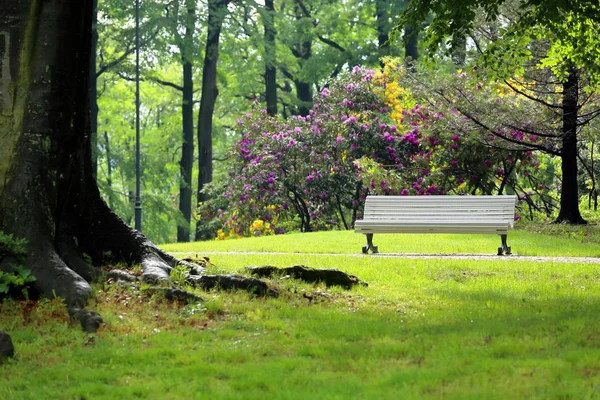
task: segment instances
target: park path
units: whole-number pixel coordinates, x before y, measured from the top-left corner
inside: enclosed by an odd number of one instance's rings
[[[577,263],[600,264],[600,258],[590,257],[560,257],[552,256],[548,257],[540,256],[524,256],[516,254],[502,256],[481,254],[428,254],[406,253],[381,253],[375,254],[349,253],[345,254],[333,253],[310,253],[276,252],[241,251],[229,252],[168,252],[176,257],[197,253],[203,256],[220,255],[279,255],[341,257],[387,258],[408,259],[442,259],[446,260],[450,259],[463,260],[488,260],[509,262],[513,261],[528,262],[547,262],[570,263]]]

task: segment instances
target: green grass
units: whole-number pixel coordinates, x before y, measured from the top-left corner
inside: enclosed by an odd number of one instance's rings
[[[365,235],[349,231],[335,232],[330,231],[305,234],[300,233],[232,240],[168,244],[161,246],[166,250],[172,252],[249,252],[324,253],[347,254],[361,254],[361,248],[366,244]],[[514,254],[529,256],[600,257],[600,235],[591,236],[590,232],[598,231],[598,226],[571,228],[560,226],[536,226],[542,233],[536,232],[534,227],[530,225],[525,229],[511,231],[508,236],[508,243]],[[381,253],[461,254],[495,254],[500,244],[499,235],[443,234],[375,234],[374,241]],[[547,231],[554,227],[554,231]],[[593,237],[594,241],[589,240]]]
[[[369,286],[347,291],[283,279],[274,280],[281,293],[279,298],[257,298],[245,293],[207,292],[201,305],[182,306],[149,296],[143,291],[110,286],[96,287],[97,293],[89,308],[99,310],[107,324],[95,335],[87,335],[70,323],[62,305],[57,301],[34,303],[6,302],[0,306],[0,329],[10,331],[18,351],[16,358],[0,366],[0,399],[267,399],[371,399],[428,398],[493,399],[519,398],[536,399],[600,398],[600,264],[544,262],[530,263],[507,257],[490,260],[418,259],[354,256],[362,244],[361,236],[346,232],[308,234],[167,246],[201,255],[212,251],[210,272],[238,272],[243,266],[269,264],[282,266],[301,264],[321,268],[339,268],[369,282]],[[527,242],[529,254],[594,255],[586,247],[599,248],[576,238],[555,238],[519,230],[508,237],[515,250]],[[488,244],[484,235],[469,243],[459,236],[437,235],[435,245],[440,253],[486,252]],[[417,239],[380,235],[382,251],[396,252],[409,243],[413,253],[419,250]],[[243,251],[267,251],[275,254],[251,254]]]

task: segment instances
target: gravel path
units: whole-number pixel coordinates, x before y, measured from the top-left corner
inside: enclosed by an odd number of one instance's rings
[[[371,254],[367,255],[360,253],[337,254],[331,253],[302,253],[268,252],[242,251],[240,252],[197,252],[203,256],[218,255],[299,255],[314,256],[337,257],[365,257],[388,258],[423,259],[428,259],[487,260],[502,261],[549,262],[572,263],[581,263],[600,264],[600,258],[586,257],[553,257],[531,256],[523,256],[516,254],[503,256],[479,254],[427,254],[405,253],[387,253]],[[190,254],[195,252],[169,252],[176,257]]]

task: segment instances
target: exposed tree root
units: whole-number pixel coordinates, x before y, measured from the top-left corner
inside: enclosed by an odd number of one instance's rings
[[[328,286],[339,286],[348,289],[355,285],[360,285],[367,286],[367,284],[355,276],[335,269],[316,269],[301,265],[283,268],[279,268],[275,266],[266,265],[260,266],[247,267],[245,270],[254,275],[261,277],[271,277],[275,275],[286,275],[296,279],[302,280],[306,282],[315,283],[321,282]]]
[[[187,291],[175,288],[168,288],[155,287],[148,289],[148,290],[154,293],[162,293],[166,299],[174,301],[181,301],[185,304],[204,302],[203,298]]]
[[[259,295],[276,297],[279,293],[274,289],[270,288],[264,281],[254,278],[245,277],[240,275],[231,274],[229,275],[204,275],[200,276],[196,275],[190,275],[188,278],[188,283],[195,287],[196,287],[206,290],[210,290],[216,288],[220,288],[226,290],[244,290]]]

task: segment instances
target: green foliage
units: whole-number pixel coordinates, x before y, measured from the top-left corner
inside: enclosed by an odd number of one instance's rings
[[[463,35],[472,33],[480,16],[487,22],[499,20],[504,22],[493,44],[487,48],[483,48],[485,64],[496,72],[504,72],[510,75],[525,63],[532,59],[531,46],[534,41],[542,39],[549,42],[550,46],[546,54],[540,61],[541,66],[550,67],[558,77],[564,79],[566,71],[573,65],[588,72],[594,81],[600,80],[600,67],[597,61],[599,40],[598,22],[600,18],[600,6],[597,2],[557,0],[527,0],[519,1],[497,0],[469,0],[465,1],[447,0],[433,2],[422,0],[415,0],[410,2],[408,10],[402,14],[396,29],[396,33],[408,22],[418,24],[424,21],[431,11],[433,19],[427,31],[426,42],[431,55],[436,54],[438,49],[449,40],[451,47],[457,44],[457,39]]]
[[[10,294],[19,293],[27,299],[28,293],[28,285],[37,279],[31,273],[31,271],[18,264],[23,260],[24,256],[27,254],[26,249],[26,241],[23,239],[16,239],[10,234],[6,234],[0,230],[0,261],[7,258],[17,264],[10,266],[10,271],[0,271],[0,299]]]
[[[175,285],[179,287],[185,287],[186,285],[186,281],[189,276],[189,272],[188,268],[183,265],[177,265],[171,270],[170,274],[170,278]]]
[[[32,275],[30,270],[26,269],[19,265],[17,265],[11,269],[13,269],[12,273],[8,273],[0,271],[0,296],[1,298],[4,294],[8,294],[11,289],[20,289],[23,296],[27,298],[28,294],[28,290],[27,286],[37,279]]]

